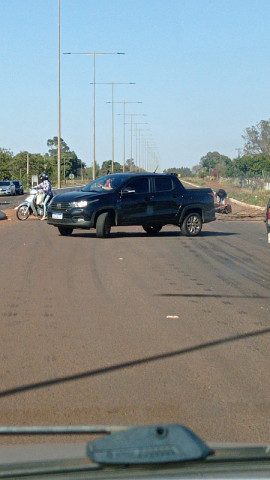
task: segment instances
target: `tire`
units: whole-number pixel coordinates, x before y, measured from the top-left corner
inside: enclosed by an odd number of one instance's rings
[[[104,212],[99,215],[96,222],[96,236],[99,238],[107,238],[109,237],[112,224],[111,217],[109,213],[110,212]]]
[[[185,218],[181,227],[181,231],[183,235],[188,236],[196,236],[200,234],[202,227],[202,220],[200,214],[196,213],[189,213]]]
[[[17,218],[21,221],[27,220],[30,214],[30,210],[28,206],[24,205],[22,205],[17,209],[16,214]]]
[[[143,228],[147,234],[152,235],[158,234],[162,228],[162,225],[142,225]]]
[[[68,236],[72,234],[73,230],[73,228],[72,227],[58,226],[58,228],[60,235],[64,236]]]

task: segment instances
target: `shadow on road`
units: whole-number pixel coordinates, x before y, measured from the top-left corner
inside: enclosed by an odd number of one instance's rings
[[[148,238],[176,237],[183,236],[181,231],[165,231],[154,235],[147,234],[144,232],[111,232],[111,233],[107,240],[117,238],[141,238],[139,237]],[[227,236],[238,235],[237,233],[231,232],[202,232],[197,238],[204,237],[208,237]],[[96,233],[74,233],[67,238],[96,238]],[[196,238],[194,237],[188,237],[191,238]]]
[[[253,299],[270,299],[270,296],[263,296],[253,295],[249,296],[241,295],[229,295],[227,294],[223,295],[219,294],[188,294],[182,293],[184,294],[167,293],[164,293],[160,294],[154,294],[154,296],[167,297],[173,297],[194,298],[224,298]]]
[[[267,329],[258,330],[246,333],[228,337],[200,344],[166,353],[154,355],[109,366],[83,372],[76,374],[38,382],[31,383],[0,391],[0,398],[2,398],[34,390],[40,389],[73,381],[76,381],[113,372],[146,364],[179,356],[213,347],[251,338],[256,337],[270,333],[270,328],[265,328]]]

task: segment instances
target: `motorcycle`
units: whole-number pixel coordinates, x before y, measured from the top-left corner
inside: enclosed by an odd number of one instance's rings
[[[25,200],[24,202],[20,204],[17,208],[16,214],[18,219],[22,221],[27,220],[30,215],[32,214],[35,216],[43,216],[44,209],[43,206],[43,202],[45,197],[45,193],[36,188],[32,188],[29,193],[29,195]]]

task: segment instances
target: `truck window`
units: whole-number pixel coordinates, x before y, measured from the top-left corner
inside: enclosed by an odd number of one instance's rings
[[[172,180],[171,177],[167,176],[162,176],[160,177],[155,177],[155,191],[158,192],[171,191],[173,188]]]
[[[149,182],[148,178],[144,177],[140,178],[135,178],[128,182],[127,187],[134,189],[136,193],[149,193]]]

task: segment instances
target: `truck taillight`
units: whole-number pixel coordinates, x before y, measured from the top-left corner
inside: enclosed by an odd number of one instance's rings
[[[269,221],[270,219],[270,206],[268,209],[268,214],[267,217]]]

